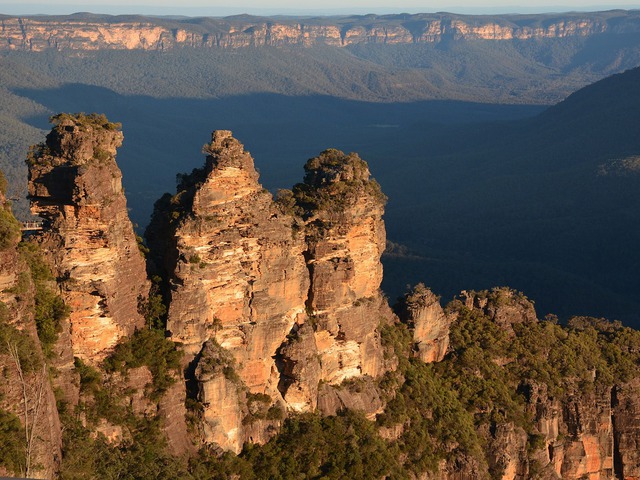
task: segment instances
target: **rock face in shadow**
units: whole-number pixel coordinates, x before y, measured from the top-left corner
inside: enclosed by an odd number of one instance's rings
[[[92,365],[97,365],[111,350],[121,337],[130,335],[145,324],[139,311],[139,303],[147,297],[149,288],[144,259],[138,248],[132,225],[128,217],[125,198],[121,182],[121,173],[115,162],[116,149],[121,145],[123,137],[118,125],[108,122],[104,116],[79,114],[75,116],[63,114],[53,118],[55,126],[48,135],[45,143],[32,147],[28,160],[29,172],[29,196],[33,213],[43,218],[46,225],[36,239],[48,258],[60,287],[65,302],[72,310],[60,337],[59,356],[68,360],[75,356]]]
[[[180,343],[195,374],[199,399],[206,405],[203,416],[205,441],[236,452],[248,438],[262,442],[271,436],[280,417],[278,410],[305,412],[317,410],[320,383],[335,387],[347,379],[379,376],[391,366],[384,363],[378,330],[380,322],[388,322],[394,316],[379,291],[382,272],[380,257],[386,240],[382,218],[384,199],[376,182],[369,179],[368,167],[356,156],[331,150],[308,162],[306,182],[276,201],[261,186],[251,157],[229,131],[214,131],[211,143],[205,146],[206,165],[181,178],[176,196],[165,195],[158,203],[146,235],[157,265],[169,280],[170,303],[167,327],[171,339]],[[205,375],[200,367],[213,345],[231,355],[235,376],[233,382],[223,375]],[[370,414],[380,410],[382,403],[363,390],[345,403],[359,404]],[[256,395],[264,401],[269,415],[254,415],[246,408]],[[316,203],[311,213],[305,194],[327,199],[335,197],[340,204]],[[321,402],[333,411],[340,407],[335,401]],[[233,394],[241,384],[247,393]]]
[[[11,430],[17,425],[23,430],[12,437],[19,441],[14,445],[2,445],[3,461],[0,465],[0,477],[27,473],[30,478],[54,478],[59,468],[62,456],[62,431],[52,384],[38,336],[35,315],[35,303],[36,291],[29,266],[17,248],[20,237],[20,225],[11,212],[10,206],[5,197],[4,192],[0,189],[0,211],[2,230],[0,234],[0,363],[2,374],[0,385],[0,415],[2,419],[3,439],[11,438]],[[12,465],[15,471],[7,470],[7,465]],[[0,182],[5,180],[0,172]]]

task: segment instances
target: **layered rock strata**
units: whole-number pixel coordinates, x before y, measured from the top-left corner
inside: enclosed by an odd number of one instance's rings
[[[280,390],[293,409],[302,411],[316,408],[314,392],[303,393],[305,389],[316,384],[318,380],[330,385],[338,385],[346,380],[363,376],[376,377],[386,370],[378,330],[381,321],[388,321],[391,316],[388,306],[379,289],[382,278],[382,266],[380,262],[386,239],[382,215],[386,199],[375,181],[371,179],[367,164],[355,154],[346,155],[338,150],[328,150],[306,163],[304,183],[295,186],[290,198],[280,199],[304,218],[307,249],[304,254],[311,281],[306,304],[313,328],[299,331],[280,351],[283,375]]]
[[[158,208],[147,234],[152,250],[165,252],[159,261],[171,278],[170,304],[167,327],[171,339],[182,344],[188,362],[195,360],[195,378],[199,385],[198,399],[208,406],[204,411],[205,439],[228,450],[239,451],[247,436],[261,437],[257,430],[252,433],[242,423],[246,415],[246,396],[240,385],[247,388],[249,394],[266,395],[276,403],[280,397],[277,388],[280,376],[273,356],[295,325],[303,324],[306,318],[304,301],[310,285],[303,255],[305,237],[294,228],[294,218],[283,213],[274,203],[271,194],[260,186],[251,156],[228,131],[215,131],[207,148],[206,166],[183,178],[174,197],[165,199],[164,210]],[[233,365],[224,365],[235,374],[232,381],[219,370],[202,367],[220,350],[229,353]],[[160,237],[172,238],[171,242],[161,242]]]
[[[370,414],[381,409],[382,401],[368,389],[353,394],[320,392],[319,385],[337,386],[347,379],[379,376],[386,368],[377,328],[381,321],[388,321],[393,315],[379,291],[382,272],[380,257],[386,241],[382,217],[384,198],[377,184],[370,179],[367,164],[356,156],[330,150],[307,164],[306,182],[275,203],[270,193],[261,187],[250,153],[227,131],[216,131],[206,148],[206,165],[181,178],[177,195],[162,197],[146,235],[157,263],[169,278],[170,304],[167,327],[170,337],[181,344],[198,386],[198,397],[204,407],[204,441],[238,452],[245,440],[264,441],[272,434],[283,409],[305,412],[324,406],[334,412],[349,405],[360,405]],[[257,405],[255,398],[261,398],[264,414],[254,415],[248,405]],[[319,200],[310,211],[302,191]]]
[[[326,19],[266,19],[258,17],[211,18],[200,22],[156,19],[141,17],[133,19],[75,15],[64,21],[57,17],[4,17],[0,19],[0,49],[38,51],[49,49],[64,50],[97,50],[104,49],[127,50],[164,50],[182,47],[217,48],[231,48],[294,45],[306,46],[325,45],[340,47],[366,43],[389,44],[433,43],[449,40],[521,40],[578,37],[603,34],[628,34],[640,31],[637,12],[612,11],[596,13],[569,13],[543,16],[521,15],[487,16],[468,16],[442,13],[430,14],[350,17]]]
[[[4,195],[0,190],[0,215],[3,219],[0,246],[0,367],[3,377],[0,387],[0,413],[2,417],[3,438],[8,438],[12,426],[7,414],[18,420],[23,432],[17,435],[19,443],[15,452],[10,445],[3,445],[3,463],[12,462],[16,468],[15,472],[7,471],[0,464],[0,475],[7,476],[12,473],[20,473],[39,478],[54,478],[61,461],[62,431],[56,401],[38,335],[34,316],[35,306],[35,290],[28,265],[18,252],[17,245],[20,238],[20,225],[14,217]],[[0,172],[1,181],[5,180]]]
[[[183,210],[170,213],[179,215],[175,220],[176,255],[167,328],[173,340],[181,343],[188,356],[192,358],[200,352],[205,342],[212,340],[232,353],[238,365],[239,373],[252,393],[275,393],[278,375],[272,356],[295,324],[304,322],[305,312],[304,302],[309,283],[303,256],[304,236],[293,229],[293,219],[281,213],[274,203],[271,194],[260,186],[251,155],[226,131],[216,131],[207,150],[206,166],[185,177],[173,202]]]
[[[449,343],[449,328],[455,316],[446,315],[439,302],[439,298],[422,284],[418,284],[413,290],[404,297],[399,308],[399,317],[412,329],[415,355],[426,363],[439,362],[445,357]]]
[[[116,149],[120,146],[123,138],[118,125],[108,122],[104,116],[79,114],[75,116],[63,114],[53,118],[54,127],[47,137],[45,143],[33,147],[28,158],[29,176],[28,189],[32,212],[45,220],[44,230],[36,238],[49,260],[59,284],[64,301],[71,308],[71,313],[63,328],[58,347],[60,356],[66,358],[68,364],[75,355],[91,365],[97,365],[111,350],[122,337],[130,335],[145,322],[138,310],[149,290],[144,259],[139,250],[134,232],[127,213],[126,202],[121,182],[121,173],[115,162]]]

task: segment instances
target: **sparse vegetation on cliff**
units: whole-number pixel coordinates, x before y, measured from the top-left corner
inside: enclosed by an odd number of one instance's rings
[[[133,336],[123,339],[116,347],[113,352],[103,363],[104,370],[108,373],[118,372],[126,374],[129,369],[147,365],[153,376],[153,396],[158,398],[170,385],[175,382],[180,370],[180,360],[182,353],[177,347],[175,343],[165,338],[164,331],[150,328],[136,331]]]
[[[384,413],[377,420],[382,427],[402,427],[402,433],[394,443],[407,456],[405,467],[416,473],[435,469],[441,459],[452,463],[473,457],[480,469],[488,469],[492,477],[501,476],[501,467],[491,449],[492,436],[488,433],[500,425],[512,425],[526,433],[528,451],[532,458],[546,443],[534,425],[532,410],[526,407],[531,388],[544,384],[549,396],[563,402],[576,395],[583,397],[603,388],[611,388],[614,384],[640,377],[640,332],[606,320],[583,317],[573,318],[565,327],[551,321],[520,322],[512,325],[515,334],[511,334],[480,309],[469,309],[457,300],[447,308],[457,313],[457,319],[452,326],[449,354],[442,362],[428,365],[414,358],[408,359],[411,338],[403,325],[388,326],[382,331],[385,344],[394,347],[400,360],[399,371],[385,378],[382,385],[391,397]],[[510,301],[496,289],[491,292],[479,292],[478,296],[489,301],[488,307],[513,305],[522,299],[515,295]]]
[[[55,280],[49,266],[45,261],[38,245],[30,242],[22,242],[19,247],[20,256],[28,265],[35,291],[35,319],[38,335],[44,352],[47,356],[51,354],[51,350],[57,339],[61,326],[61,322],[70,314],[70,309],[63,300],[54,290],[53,285]]]
[[[371,179],[367,163],[354,153],[347,154],[335,149],[327,149],[317,157],[310,159],[305,165],[305,172],[304,182],[295,185],[292,192],[283,189],[278,195],[277,200],[283,210],[299,215],[306,219],[310,218],[322,211],[330,215],[343,213],[345,209],[364,197],[368,197],[381,206],[385,204],[387,199],[381,190],[380,186],[375,180]]]
[[[14,216],[12,212],[10,203],[3,203],[0,207],[0,251],[16,244],[20,237],[20,224]],[[2,172],[0,172],[0,198],[4,199],[7,191],[7,187],[8,183],[6,178]]]
[[[63,124],[70,123],[75,125],[84,129],[88,127],[97,128],[101,128],[114,131],[121,130],[122,124],[120,123],[110,122],[104,114],[92,113],[88,114],[82,113],[71,114],[69,113],[61,113],[50,117],[49,122],[56,126]]]

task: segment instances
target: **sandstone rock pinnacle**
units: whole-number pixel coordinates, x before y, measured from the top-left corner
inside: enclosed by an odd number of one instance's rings
[[[379,291],[382,272],[380,257],[386,240],[382,215],[385,198],[376,182],[369,179],[368,166],[358,156],[330,150],[307,163],[305,183],[279,196],[277,203],[260,184],[250,153],[227,131],[215,131],[203,150],[207,157],[204,167],[179,177],[178,194],[165,196],[159,202],[146,235],[156,260],[169,280],[171,297],[167,328],[173,341],[180,342],[199,386],[199,399],[207,405],[203,414],[205,441],[236,452],[245,440],[264,441],[273,430],[274,419],[246,423],[251,395],[268,402],[262,407],[272,410],[313,411],[320,407],[330,413],[352,405],[364,410],[370,415],[382,407],[380,400],[372,401],[371,389],[363,389],[363,393],[336,395],[332,389],[348,378],[377,377],[386,370],[378,329],[381,320],[388,321],[393,315]],[[233,381],[221,374],[205,375],[202,366],[218,348],[230,353],[237,376]],[[223,408],[211,398],[234,397],[234,403]],[[240,393],[237,384],[245,386],[248,397]],[[323,381],[328,386],[320,391],[319,386]]]
[[[32,212],[45,220],[45,228],[37,239],[48,258],[60,285],[65,303],[71,307],[70,317],[61,334],[61,342],[72,350],[66,354],[78,357],[93,365],[101,361],[121,338],[131,334],[144,325],[144,320],[138,311],[139,302],[147,296],[149,288],[146,276],[145,262],[138,248],[132,225],[128,217],[120,171],[115,162],[116,149],[121,145],[123,137],[118,125],[107,121],[103,115],[62,114],[52,118],[54,126],[45,143],[32,147],[27,161],[29,169],[29,194]]]

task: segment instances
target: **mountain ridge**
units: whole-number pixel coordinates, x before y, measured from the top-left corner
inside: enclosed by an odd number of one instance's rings
[[[306,46],[323,45],[342,47],[358,44],[397,44],[438,43],[447,41],[506,40],[525,41],[535,39],[563,38],[607,34],[627,35],[640,33],[640,11],[611,10],[602,12],[581,13],[510,15],[465,15],[444,13],[292,18],[239,15],[228,17],[198,17],[183,19],[127,15],[116,16],[82,13],[66,16],[0,16],[0,50],[15,50],[40,51],[47,49],[70,50],[122,49],[165,50],[182,47],[201,48],[231,48],[294,45]]]

